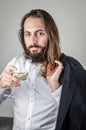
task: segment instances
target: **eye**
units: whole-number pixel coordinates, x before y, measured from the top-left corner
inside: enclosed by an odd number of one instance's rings
[[[27,38],[28,36],[29,38],[30,34],[29,32],[25,32],[24,34]]]
[[[37,36],[43,36],[44,34],[44,32],[40,31],[38,33],[37,31]]]

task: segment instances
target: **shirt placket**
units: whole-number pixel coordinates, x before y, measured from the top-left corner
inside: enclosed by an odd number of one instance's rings
[[[25,128],[25,130],[29,130],[27,129],[31,127],[31,125],[32,116],[34,105],[34,99],[35,101],[34,96],[35,83],[36,77],[36,69],[34,69],[30,76],[30,98],[28,107],[27,116]]]

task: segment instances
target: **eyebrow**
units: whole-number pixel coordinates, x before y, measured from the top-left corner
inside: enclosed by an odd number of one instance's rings
[[[38,30],[37,30],[34,32],[44,31],[46,30],[40,29]],[[24,33],[30,33],[30,31],[24,31]]]

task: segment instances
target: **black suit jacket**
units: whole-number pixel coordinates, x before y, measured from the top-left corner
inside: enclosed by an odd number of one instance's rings
[[[62,64],[63,62],[64,67],[64,71],[62,75],[61,76],[61,81],[63,85],[61,97],[59,109],[57,120],[56,129],[54,130],[86,130],[86,72],[78,61],[71,57],[69,57],[63,54],[62,58],[61,59]]]

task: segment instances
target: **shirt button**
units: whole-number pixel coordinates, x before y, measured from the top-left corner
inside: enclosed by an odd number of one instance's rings
[[[27,119],[30,120],[30,117]]]
[[[32,103],[35,101],[31,100],[31,104]]]
[[[34,86],[34,84],[31,85]]]

